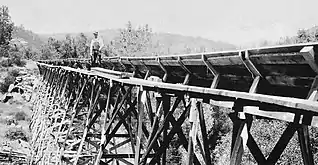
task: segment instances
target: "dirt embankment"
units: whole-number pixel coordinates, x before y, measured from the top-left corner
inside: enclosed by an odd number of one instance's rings
[[[38,73],[36,65],[34,61],[28,61],[26,67],[20,67],[0,68],[0,85],[4,84],[9,72],[15,69],[14,82],[8,85],[7,83],[8,89],[4,92],[0,93],[0,160],[0,164],[13,164],[11,163],[25,164],[30,154],[30,146],[28,142],[30,140],[31,134],[30,136],[29,124],[31,120],[32,112],[32,98],[34,89],[37,84],[38,77],[37,73]]]

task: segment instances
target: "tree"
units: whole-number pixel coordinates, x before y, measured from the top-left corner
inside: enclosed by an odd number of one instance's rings
[[[133,29],[132,26],[131,22],[128,22],[128,23],[124,29],[120,29],[120,36],[114,39],[111,43],[106,46],[106,48],[109,53],[110,54],[124,56],[139,56],[144,55],[149,53],[149,48],[151,44],[151,30],[148,25],[142,26],[138,27],[140,28]]]
[[[74,38],[69,35],[66,35],[65,38],[66,39],[62,41],[61,48],[61,54],[62,54],[61,58],[76,58],[77,56],[76,52],[76,48]]]
[[[303,43],[310,42],[311,38],[310,40],[310,35],[308,33],[305,29],[300,29],[299,31],[298,29],[297,36],[297,43]]]
[[[49,37],[47,43],[43,45],[42,45],[40,50],[41,54],[40,59],[44,60],[51,59],[60,58],[61,56],[61,47],[62,43],[54,38],[53,37]]]
[[[89,56],[89,45],[87,37],[83,34],[85,33],[80,33],[76,38],[76,51],[79,58],[88,58]]]
[[[8,7],[4,6],[1,6],[0,9],[0,56],[8,56],[9,46],[10,41],[12,38],[12,32],[14,27],[14,23],[13,23],[9,14],[9,10]]]

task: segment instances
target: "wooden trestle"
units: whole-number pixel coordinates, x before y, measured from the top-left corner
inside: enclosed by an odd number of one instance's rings
[[[187,164],[212,164],[206,128],[205,111],[203,104],[209,104],[213,100],[235,102],[229,115],[233,123],[231,158],[229,164],[234,165],[240,164],[244,150],[243,145],[247,146],[258,164],[275,164],[295,132],[297,132],[304,164],[313,165],[313,157],[309,140],[308,126],[315,125],[314,120],[318,113],[317,90],[317,80],[315,76],[306,98],[295,98],[269,95],[258,92],[263,88],[270,88],[270,82],[266,81],[265,76],[249,58],[248,51],[240,51],[241,63],[252,74],[253,80],[248,91],[237,91],[217,88],[218,84],[223,82],[220,74],[204,56],[200,59],[213,75],[210,86],[194,86],[191,78],[195,77],[192,70],[178,57],[178,64],[184,71],[184,79],[177,84],[171,82],[167,68],[157,59],[157,64],[161,67],[162,77],[156,80],[151,77],[149,70],[143,74],[137,71],[133,72],[116,71],[103,68],[93,68],[89,70],[56,65],[56,63],[41,60],[38,65],[42,78],[42,83],[38,90],[38,99],[35,103],[31,127],[33,135],[32,140],[33,153],[31,163],[38,164],[107,164],[112,161],[130,165],[149,164],[166,164],[166,151],[173,136],[178,136],[181,145],[187,153]],[[249,131],[253,122],[253,116],[258,116],[287,121],[288,125],[270,154],[266,159]],[[313,46],[303,45],[296,45],[297,49],[301,47],[301,54],[305,59],[314,72],[318,73],[318,68],[313,55]],[[190,132],[183,132],[182,126],[185,121],[190,121]],[[271,49],[277,51],[278,47]]]

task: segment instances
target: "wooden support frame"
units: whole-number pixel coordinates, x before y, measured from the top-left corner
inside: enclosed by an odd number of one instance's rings
[[[159,56],[156,60],[158,63],[161,69],[164,73],[164,75],[162,79],[163,82],[166,82],[168,77],[168,74],[167,70],[161,62]]]
[[[254,78],[258,76],[262,77],[262,76],[260,72],[252,62],[250,59],[249,55],[249,51],[247,50],[243,51],[245,52],[240,51],[239,54],[240,57],[243,63],[250,73],[251,73]]]
[[[213,75],[214,77],[211,85],[210,88],[217,88],[218,85],[220,80],[220,75],[212,65],[207,59],[205,55],[203,54],[202,53],[201,58],[202,60],[205,65],[210,71]]]
[[[78,163],[91,162],[93,156],[86,153],[99,151],[100,146],[98,142],[101,141],[102,135],[96,127],[97,123],[99,119],[102,105],[98,104],[100,100],[96,98],[105,95],[113,99],[108,98],[110,111],[107,120],[106,130],[107,138],[105,138],[106,145],[109,145],[110,150],[101,150],[101,160],[97,163],[109,162],[116,160],[120,161],[126,164],[133,164],[119,152],[117,157],[112,154],[116,154],[115,150],[120,147],[131,143],[136,151],[128,155],[134,157],[138,156],[138,164],[143,164],[150,161],[152,163],[165,162],[164,154],[169,144],[165,143],[175,135],[179,136],[182,145],[193,157],[193,163],[199,163],[198,158],[191,150],[193,140],[188,141],[186,137],[180,128],[190,110],[188,106],[177,120],[173,115],[172,105],[168,113],[164,110],[165,104],[159,102],[162,108],[157,108],[157,116],[152,116],[152,107],[148,91],[160,91],[163,97],[167,96],[172,97],[178,96],[188,92],[191,87],[180,84],[180,89],[176,91],[177,86],[173,86],[167,85],[167,88],[172,88],[172,90],[163,90],[165,83],[153,83],[153,90],[146,80],[138,80],[143,87],[143,92],[146,100],[142,102],[144,116],[148,115],[150,124],[153,129],[148,134],[146,124],[141,120],[140,113],[140,108],[136,109],[135,101],[131,102],[130,98],[136,96],[136,93],[125,89],[129,87],[137,86],[132,83],[137,82],[136,78],[128,79],[130,81],[114,79],[116,85],[115,92],[108,95],[101,91],[102,94],[98,94],[98,86],[92,87],[92,82],[83,77],[78,74],[73,74],[78,72],[71,70],[64,73],[61,70],[66,68],[57,68],[51,69],[43,67],[42,73],[46,74],[49,97],[57,97],[61,95],[71,107],[67,114],[72,114],[71,111],[79,112],[81,113],[75,116],[74,125],[78,124],[83,119],[88,121],[88,127],[93,127],[86,131],[80,126],[72,126],[73,132],[81,132],[76,134],[70,134],[77,140],[82,137],[86,145],[82,145],[82,140],[72,142],[66,137],[68,148],[82,146],[82,152],[78,157]],[[280,154],[290,138],[291,134],[297,131],[301,136],[299,137],[303,154],[303,158],[306,164],[312,164],[310,159],[311,153],[309,143],[308,128],[302,126],[306,125],[305,120],[310,119],[314,112],[307,113],[302,113],[303,117],[296,118],[287,128],[268,159],[265,159],[249,131],[247,145],[255,159],[260,164],[265,162],[270,164],[278,159]],[[232,156],[231,164],[238,164],[242,153],[242,141],[239,136],[246,126],[248,130],[252,122],[249,118],[250,115],[246,114],[247,119],[237,118],[239,122],[234,138],[232,155],[236,154],[236,156]],[[203,112],[201,103],[197,102],[196,107],[199,113],[200,125],[202,133],[203,143],[199,143],[200,153],[206,163],[209,164],[209,151],[206,144],[204,134],[206,134]],[[135,121],[139,123],[137,134],[139,138],[147,139],[146,152],[139,152],[144,146],[141,141],[135,145],[131,130],[124,134],[121,134],[117,132],[123,124],[125,130],[129,130],[132,123],[127,122],[130,117],[135,117]],[[243,99],[238,96],[235,109],[238,114],[244,113],[244,106],[257,105],[256,101],[251,103],[248,99]],[[256,76],[248,93],[257,93],[260,83],[261,76]],[[311,91],[308,100],[316,100],[317,96],[317,84],[313,83]],[[209,89],[206,91],[202,89],[202,93],[209,91],[223,95],[231,95],[231,92],[220,90],[213,90]],[[93,91],[94,98],[89,97],[89,104],[82,101],[87,100],[86,96],[82,99],[78,98],[82,95],[86,95]],[[58,73],[68,74],[73,81],[69,82]],[[67,150],[65,156],[61,160],[66,162],[75,159],[66,158],[71,150]],[[111,142],[116,137],[128,138],[122,141]],[[106,79],[101,76],[97,78],[92,74],[90,79]],[[93,109],[93,112],[89,113],[82,110],[86,108]],[[300,108],[296,106],[289,104],[287,108]],[[200,88],[194,88],[192,92],[194,93],[200,90]],[[76,84],[75,78],[79,78],[81,83]],[[138,105],[140,107],[141,97],[137,97],[139,101]],[[86,80],[89,85],[82,85]],[[192,137],[194,141],[198,139],[197,137]],[[75,99],[75,103],[70,104],[67,102],[73,102]],[[163,114],[165,119],[160,118]],[[264,98],[264,95],[257,97]],[[78,107],[81,111],[73,107]],[[166,126],[171,124],[171,128]],[[78,153],[73,153],[73,157]],[[47,159],[47,155],[42,158]],[[175,92],[176,95],[170,95]],[[157,140],[163,138],[163,141]],[[191,159],[188,163],[192,163]],[[81,74],[86,74],[82,71]],[[115,98],[119,99],[114,101]]]
[[[123,58],[119,58],[118,63],[119,61],[119,63],[124,69],[124,71],[127,71],[127,67],[123,64],[122,59]]]

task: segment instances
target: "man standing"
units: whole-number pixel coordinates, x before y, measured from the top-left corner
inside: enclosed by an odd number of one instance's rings
[[[94,34],[94,37],[91,42],[90,47],[90,54],[92,63],[92,67],[98,66],[97,65],[96,61],[98,56],[99,59],[98,60],[99,64],[101,63],[101,50],[104,46],[103,39],[98,36],[98,32],[96,31],[92,34]]]

